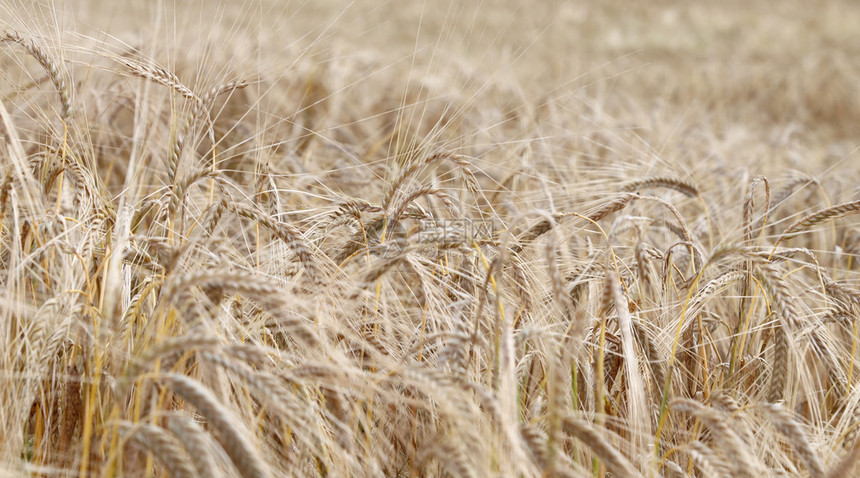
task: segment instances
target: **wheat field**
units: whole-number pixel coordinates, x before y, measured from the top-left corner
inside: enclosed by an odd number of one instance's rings
[[[860,139],[860,3],[845,1],[648,2],[604,1],[185,0],[142,2],[0,0],[0,477],[669,477],[852,476],[860,456]]]

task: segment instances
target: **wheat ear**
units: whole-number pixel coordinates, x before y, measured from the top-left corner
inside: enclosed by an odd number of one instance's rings
[[[573,215],[582,217],[591,222],[596,222],[602,220],[608,215],[623,209],[633,201],[642,197],[637,193],[632,193],[628,192],[619,195],[602,204],[597,208],[584,215],[574,214],[557,214],[553,216],[553,221],[545,219],[537,223],[529,229],[519,238],[518,243],[511,247],[512,252],[518,253],[526,246],[537,239],[548,231],[563,218]]]
[[[665,188],[679,192],[689,197],[695,197],[699,196],[699,189],[692,183],[675,178],[667,177],[651,177],[626,183],[622,188],[623,191],[630,192],[635,192],[642,189],[651,188]]]
[[[766,200],[765,204],[763,220],[765,220],[770,209],[771,193],[769,182],[765,176],[757,176],[750,184],[744,201],[743,210],[743,221],[745,238],[748,243],[752,240],[753,230],[752,216],[754,212],[755,204],[755,193],[756,187],[759,183],[763,183],[765,190],[765,196]]]
[[[177,76],[164,68],[156,65],[149,65],[136,62],[121,57],[116,60],[124,65],[136,76],[149,80],[173,90],[182,96],[197,102],[201,101],[199,97],[188,87],[181,82]]]
[[[670,402],[670,408],[675,411],[689,413],[700,419],[710,430],[718,444],[722,453],[723,458],[734,464],[734,471],[737,476],[750,477],[759,476],[757,471],[760,467],[754,457],[749,451],[749,446],[731,429],[722,415],[713,409],[705,406],[700,403],[690,399],[675,399]]]
[[[267,228],[286,244],[289,249],[295,254],[311,281],[315,282],[321,279],[317,265],[314,259],[311,247],[307,241],[296,227],[290,224],[274,220],[263,213],[257,210],[237,205],[233,205],[229,207],[235,214],[252,220]]]
[[[60,117],[63,121],[69,116],[71,109],[70,93],[67,86],[64,76],[60,71],[57,65],[46,52],[33,41],[27,41],[16,32],[7,32],[0,36],[0,41],[12,42],[18,44],[26,50],[46,71],[58,93],[61,109]]]
[[[214,477],[219,476],[214,465],[215,463],[215,458],[211,451],[211,446],[218,446],[211,443],[210,435],[196,422],[190,418],[177,415],[168,418],[167,423],[171,432],[179,438],[190,457],[191,461],[200,477]]]
[[[191,460],[182,445],[177,439],[160,427],[150,424],[142,424],[138,425],[122,424],[120,428],[131,433],[130,439],[140,444],[151,452],[166,469],[171,477],[184,478],[195,478],[199,476]]]
[[[383,196],[382,207],[386,211],[394,199],[395,194],[411,176],[415,174],[422,168],[438,162],[447,160],[460,167],[464,174],[470,189],[477,189],[477,181],[470,169],[470,164],[466,156],[450,153],[443,152],[434,154],[407,164],[388,187]]]
[[[720,459],[715,453],[702,442],[697,440],[688,444],[687,449],[700,469],[705,477],[731,477],[732,473],[725,461]]]
[[[853,445],[849,453],[830,469],[826,475],[827,478],[839,478],[851,476],[857,465],[860,460],[860,441],[856,441]]]
[[[426,463],[434,459],[452,476],[467,478],[477,477],[469,463],[468,459],[464,452],[464,448],[456,446],[446,441],[441,443],[434,443],[424,451],[420,461]]]
[[[770,390],[767,398],[771,403],[783,399],[791,357],[788,330],[799,328],[799,316],[795,299],[783,281],[778,269],[773,264],[763,264],[756,267],[754,274],[763,282],[770,293],[773,308],[781,320],[774,327],[774,359]]]
[[[761,407],[768,412],[771,420],[779,431],[785,436],[800,458],[808,472],[811,478],[824,478],[825,474],[823,467],[817,455],[813,449],[806,434],[801,425],[791,413],[786,410],[779,404],[763,404]]]
[[[579,441],[588,447],[605,463],[608,469],[613,475],[621,477],[641,477],[642,475],[626,458],[601,435],[587,423],[579,419],[571,417],[565,417],[562,421],[562,428],[569,434],[579,439]]]
[[[851,202],[847,202],[823,209],[804,217],[795,222],[784,231],[777,241],[777,243],[783,239],[800,233],[814,226],[860,212],[860,200]]]
[[[269,476],[266,465],[258,451],[258,447],[247,438],[237,425],[238,421],[218,400],[212,391],[199,382],[183,375],[175,374],[167,374],[160,377],[175,393],[194,406],[202,416],[206,418],[223,448],[243,478],[264,478]]]

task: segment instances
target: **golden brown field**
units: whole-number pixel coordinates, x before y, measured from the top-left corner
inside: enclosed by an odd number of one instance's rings
[[[464,1],[357,1],[189,0],[140,2],[0,0],[0,476],[67,477],[464,477],[851,476],[860,456],[860,221],[860,4],[848,1],[788,2]]]

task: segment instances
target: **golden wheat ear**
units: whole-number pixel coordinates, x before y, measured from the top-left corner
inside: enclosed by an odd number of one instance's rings
[[[207,420],[223,448],[234,464],[238,473],[244,478],[263,478],[271,476],[265,463],[259,452],[259,448],[247,437],[241,427],[237,418],[221,404],[212,391],[199,382],[183,375],[171,374],[162,376],[161,380],[166,383],[172,391],[196,408],[199,413]]]
[[[161,463],[171,476],[186,478],[198,478],[199,476],[191,458],[186,452],[180,441],[163,428],[150,424],[142,424],[134,425],[125,423],[120,425],[120,430],[125,432],[128,440],[142,446],[151,453]]]
[[[7,31],[0,34],[0,42],[6,42],[18,44],[29,54],[44,68],[55,88],[59,97],[60,107],[60,119],[64,121],[68,118],[71,111],[71,93],[67,85],[65,77],[57,63],[47,51],[41,47],[33,40],[27,40],[16,32],[11,32]]]

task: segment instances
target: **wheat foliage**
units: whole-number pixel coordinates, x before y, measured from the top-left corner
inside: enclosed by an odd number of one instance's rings
[[[784,5],[757,0],[742,3],[583,1],[490,2],[252,1],[131,2],[119,8],[100,0],[31,3],[0,0],[0,260],[0,475],[52,477],[424,477],[851,476],[860,458],[858,372],[860,163],[857,159],[858,4],[845,0]]]

